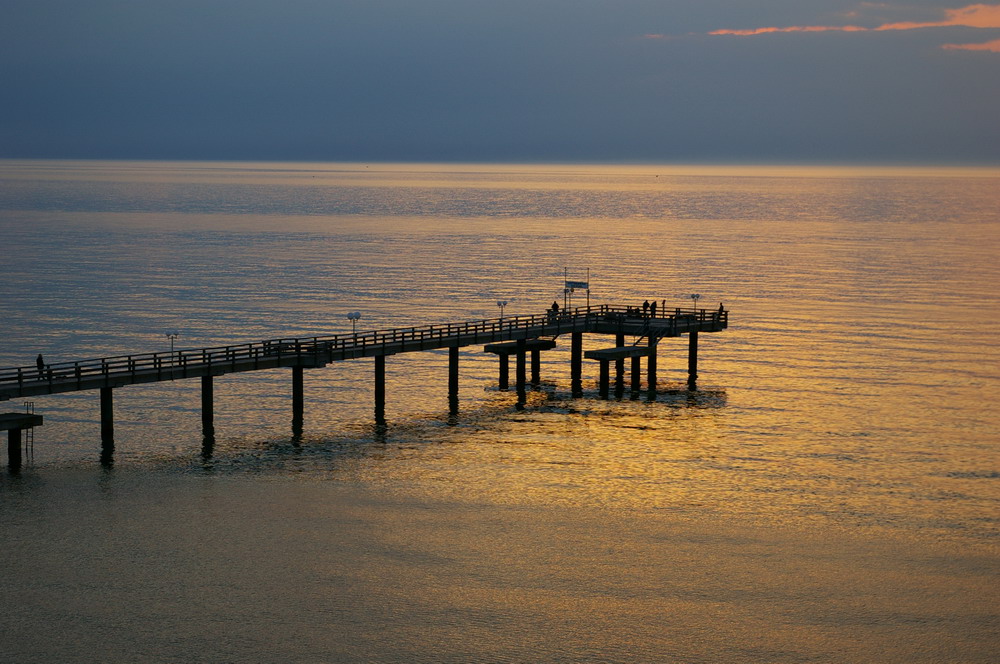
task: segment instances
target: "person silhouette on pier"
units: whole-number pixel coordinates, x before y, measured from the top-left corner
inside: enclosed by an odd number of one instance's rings
[[[36,359],[36,363],[39,375],[39,378],[42,378],[44,374],[45,366],[44,360],[42,354],[38,354]]]
[[[551,310],[554,314],[558,314],[559,308],[557,301],[553,301],[551,308]]]
[[[645,299],[642,305],[643,317],[647,317],[649,311],[650,305],[649,301]]]
[[[650,315],[651,319],[656,317],[657,303],[654,299],[650,305]]]

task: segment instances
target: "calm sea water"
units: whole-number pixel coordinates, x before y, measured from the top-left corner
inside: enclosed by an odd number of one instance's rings
[[[0,531],[12,560],[0,586],[15,617],[4,628],[4,652],[15,661],[103,661],[368,661],[987,662],[996,655],[1000,618],[995,591],[1000,530],[1000,294],[1000,173],[995,170],[735,167],[418,165],[0,161],[0,366],[29,366],[40,352],[51,362],[170,349],[169,331],[180,348],[351,331],[347,312],[361,311],[360,330],[497,317],[497,300],[508,301],[507,314],[537,313],[562,296],[562,279],[591,275],[591,303],[699,302],[731,309],[730,329],[701,337],[699,392],[686,391],[686,338],[661,342],[658,399],[598,401],[595,366],[585,366],[585,396],[570,398],[568,340],[543,356],[541,387],[518,412],[513,394],[496,391],[497,359],[474,346],[461,351],[460,418],[447,419],[447,354],[432,352],[388,358],[387,431],[373,428],[372,360],[345,362],[306,372],[305,436],[292,441],[289,371],[237,374],[216,380],[216,445],[207,455],[201,443],[197,380],[117,389],[115,467],[99,467],[98,395],[88,392],[33,400],[47,423],[35,433],[33,459],[19,475],[0,479]],[[588,334],[588,348],[610,342]]]

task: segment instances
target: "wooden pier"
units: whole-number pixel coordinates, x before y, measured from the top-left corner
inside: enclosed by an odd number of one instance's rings
[[[689,335],[688,387],[696,390],[697,372],[697,339],[700,332],[719,332],[729,327],[727,310],[677,309],[644,315],[629,306],[598,305],[542,314],[344,334],[326,337],[288,338],[217,347],[118,356],[49,364],[40,369],[36,366],[0,369],[0,400],[99,389],[103,457],[111,458],[114,437],[113,390],[136,384],[197,378],[201,379],[202,423],[206,440],[214,437],[214,376],[285,367],[292,368],[293,435],[301,435],[304,408],[303,369],[323,367],[333,362],[370,357],[375,361],[375,417],[377,423],[385,423],[385,361],[390,355],[449,348],[449,401],[452,413],[457,412],[459,377],[459,348],[484,343],[484,351],[499,355],[499,388],[509,390],[509,357],[516,356],[515,384],[521,406],[524,402],[529,352],[532,385],[540,383],[540,353],[555,347],[559,336],[569,335],[572,395],[582,396],[582,334],[614,335],[615,347],[587,352],[586,357],[600,362],[600,397],[608,398],[611,362],[615,362],[617,393],[623,389],[624,360],[632,361],[631,390],[639,392],[641,376],[640,363],[645,356],[647,367],[647,394],[655,399],[657,343],[663,338]]]

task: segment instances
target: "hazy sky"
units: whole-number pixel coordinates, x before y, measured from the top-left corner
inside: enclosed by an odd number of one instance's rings
[[[1000,5],[926,0],[885,3],[829,0],[157,0],[0,0],[0,157],[523,161],[899,161],[1000,163]]]

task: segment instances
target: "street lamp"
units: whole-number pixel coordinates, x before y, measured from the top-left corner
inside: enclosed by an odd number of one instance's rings
[[[347,314],[347,318],[352,321],[352,333],[356,333],[356,324],[357,320],[361,318],[361,313],[356,311],[355,312],[351,312]]]
[[[508,305],[509,301],[497,300],[496,304],[500,310],[500,319],[502,320],[504,316],[504,308]]]
[[[165,337],[168,337],[170,341],[170,351],[171,365],[174,361],[174,342],[179,336],[179,332],[173,331],[175,332],[167,332]]]
[[[692,300],[694,309],[697,310],[697,302],[700,297],[701,297],[700,294],[690,294],[689,296]]]

